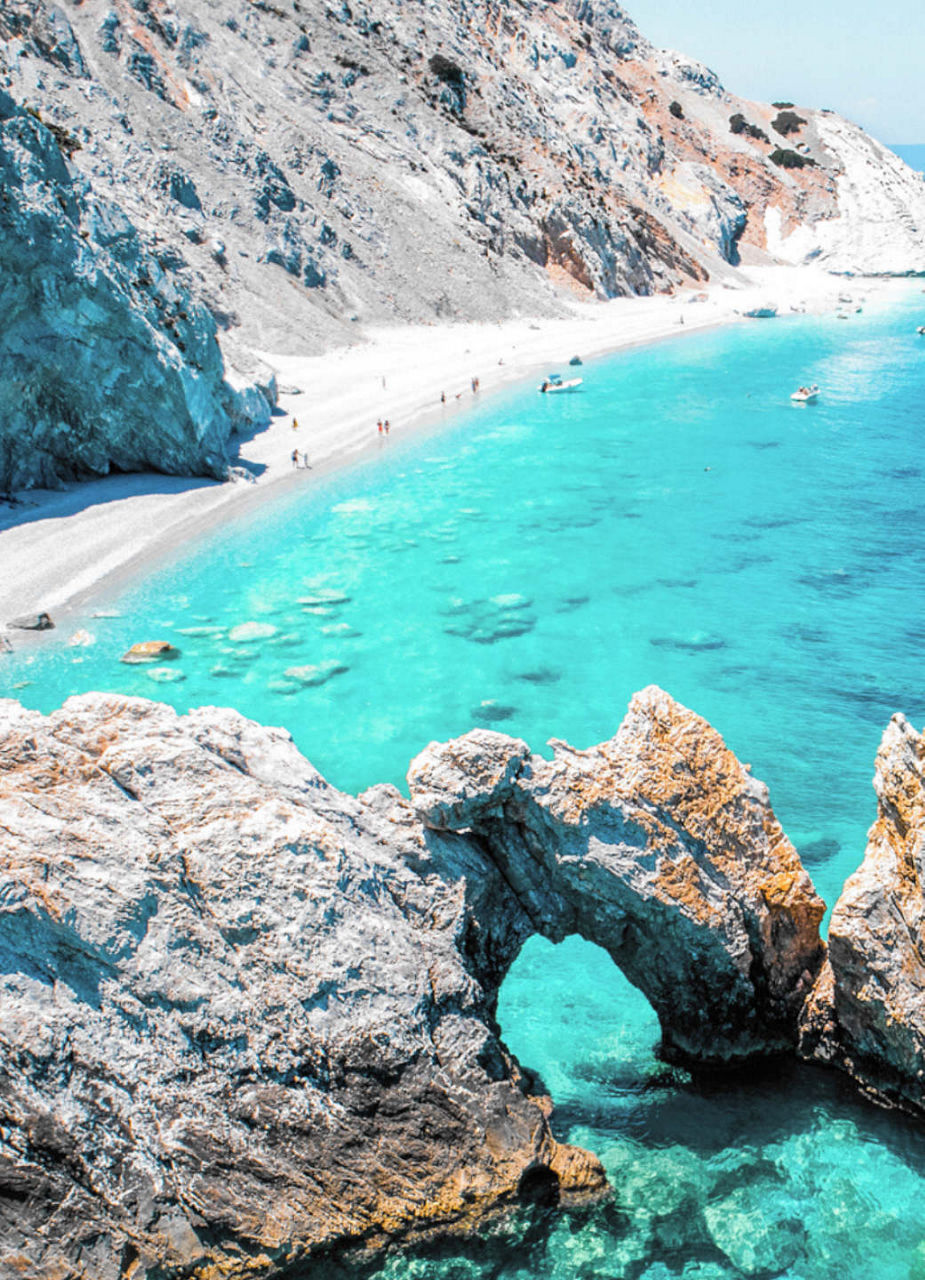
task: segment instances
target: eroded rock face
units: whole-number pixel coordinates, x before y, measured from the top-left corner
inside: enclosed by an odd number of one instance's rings
[[[771,813],[765,795],[704,723],[654,689],[639,696],[617,738],[586,754],[558,745],[554,763],[531,757],[523,743],[482,732],[425,753],[412,770],[413,804],[390,787],[375,787],[357,799],[337,793],[298,753],[288,735],[211,707],[181,717],[158,703],[97,694],[76,698],[47,718],[9,702],[0,703],[0,815],[3,885],[0,912],[0,1272],[71,1279],[274,1276],[329,1245],[377,1248],[390,1238],[473,1228],[488,1211],[541,1196],[566,1203],[604,1190],[596,1157],[553,1140],[548,1105],[499,1040],[493,1012],[498,986],[523,941],[537,930],[555,938],[577,930],[602,942],[656,1002],[671,1048],[710,1062],[787,1043],[803,972],[817,964],[820,904]],[[694,1013],[686,983],[719,1021],[711,1039],[704,1010]]]
[[[78,141],[63,129],[52,130],[0,91],[0,458],[0,492],[38,486],[53,487],[70,478],[144,469],[221,477],[227,469],[226,445],[245,394],[227,385],[213,318],[172,276],[169,253],[163,261],[145,245],[137,230],[117,207],[92,195],[86,181],[74,173],[65,155]],[[269,411],[265,400],[262,407],[247,403],[247,412],[257,420]]]
[[[413,763],[409,776],[412,802],[430,829],[474,832],[517,896],[535,930],[555,941],[575,932],[605,948],[632,982],[645,993],[661,1020],[664,1053],[692,1064],[724,1064],[794,1046],[798,1014],[823,959],[818,927],[825,907],[771,810],[765,785],[752,778],[708,724],[654,687],[637,694],[615,739],[584,752],[555,741],[553,762],[530,755],[525,745],[488,731],[477,731],[455,742],[430,748]]]
[[[840,1067],[876,1099],[925,1114],[925,786],[922,779],[925,742],[902,715],[897,713],[886,729],[876,758],[874,782],[879,814],[869,833],[864,861],[858,871],[849,878],[834,908],[829,931],[829,958],[804,1015],[803,1054]]]

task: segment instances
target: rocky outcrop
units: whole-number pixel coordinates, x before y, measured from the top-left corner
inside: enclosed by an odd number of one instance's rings
[[[223,361],[212,316],[173,277],[171,252],[150,253],[136,229],[116,206],[96,198],[66,158],[79,143],[70,133],[18,108],[4,92],[0,94],[0,492],[37,486],[54,487],[69,478],[145,469],[221,477],[227,469],[226,447],[241,394],[225,384]],[[78,76],[81,65],[74,53],[64,65]],[[66,20],[59,10],[60,21],[47,29],[52,35]]]
[[[895,715],[886,731],[876,758],[874,782],[879,813],[870,833],[862,867],[847,881],[833,911],[829,932],[829,958],[804,1016],[802,1049],[805,1056],[838,1066],[849,1073],[862,1089],[881,1101],[925,1115],[925,807],[923,776],[925,742],[902,715]]]
[[[555,313],[568,292],[587,298],[662,291],[718,273],[731,276],[743,250],[788,261],[820,261],[840,271],[925,271],[925,182],[845,120],[801,105],[782,121],[778,109],[733,96],[703,65],[653,47],[614,0],[526,0],[516,5],[459,0],[421,6],[398,0],[344,4],[239,0],[87,0],[64,9],[45,0],[4,0],[0,71],[13,95],[75,138],[74,165],[169,252],[172,276],[210,305],[223,330],[267,350],[305,350],[356,337],[358,323]]]
[[[793,1048],[797,1018],[823,958],[818,929],[825,907],[770,808],[766,786],[751,777],[713,729],[655,687],[636,696],[616,737],[586,752],[555,741],[552,762],[530,755],[525,745],[490,731],[476,731],[457,741],[431,748],[411,764],[411,800],[428,829],[476,835],[526,912],[532,929],[555,941],[576,933],[604,947],[631,981],[644,992],[660,1019],[664,1055],[695,1065],[729,1065],[750,1056]],[[500,969],[510,962],[502,948]]]
[[[337,793],[298,753],[288,735],[211,707],[184,716],[147,701],[95,694],[71,700],[48,718],[10,702],[0,703],[0,825],[4,829],[0,936],[0,1272],[88,1280],[282,1276],[327,1247],[377,1249],[390,1238],[472,1229],[491,1211],[526,1202],[568,1203],[605,1189],[596,1158],[554,1140],[541,1087],[505,1050],[493,1014],[498,986],[524,939],[538,931],[553,939],[578,930],[603,945],[656,1003],[670,1053],[711,1064],[792,1043],[801,989],[820,962],[819,901],[757,784],[706,724],[655,689],[645,691],[614,740],[586,753],[557,744],[552,763],[496,733],[478,733],[424,753],[412,766],[410,803],[391,787],[375,787],[357,799]]]

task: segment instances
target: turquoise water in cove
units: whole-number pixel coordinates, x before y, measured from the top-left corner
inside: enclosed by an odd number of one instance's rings
[[[247,522],[220,530],[110,603],[118,616],[81,620],[94,643],[70,648],[61,640],[3,660],[0,692],[47,710],[71,693],[103,688],[161,698],[179,707],[227,703],[262,721],[286,725],[314,764],[345,790],[402,778],[409,758],[427,742],[485,724],[525,737],[537,750],[553,734],[583,747],[613,734],[633,691],[654,681],[708,718],[769,786],[776,811],[829,904],[860,859],[875,806],[869,778],[880,734],[894,710],[925,722],[921,653],[925,544],[922,514],[925,408],[925,298],[916,284],[888,307],[870,307],[848,319],[796,317],[697,334],[587,364],[580,394],[540,398],[530,386],[487,399],[441,432],[405,445],[397,432],[368,463],[306,488]],[[712,1086],[663,1067],[654,1055],[658,1027],[647,1005],[599,950],[573,938],[557,948],[536,939],[524,949],[502,989],[498,1016],[508,1043],[556,1098],[555,1131],[598,1152],[616,1189],[610,1205],[528,1229],[515,1244],[488,1237],[464,1253],[396,1254],[381,1271],[382,1280],[536,1280],[540,1277],[718,1280],[737,1276],[925,1280],[925,1131],[861,1103],[838,1077],[793,1065]],[[141,639],[171,639],[183,656],[153,669],[121,666],[118,656]],[[792,406],[789,391],[810,380],[825,391],[817,405]]]

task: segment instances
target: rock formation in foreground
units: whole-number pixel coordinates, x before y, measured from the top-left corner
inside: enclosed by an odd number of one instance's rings
[[[357,799],[338,793],[299,755],[288,734],[209,707],[180,718],[166,706],[98,693],[73,699],[48,718],[4,701],[0,757],[3,887],[0,899],[0,1273],[86,1279],[278,1276],[328,1246],[375,1249],[391,1238],[471,1229],[489,1212],[526,1201],[572,1202],[605,1189],[597,1159],[554,1140],[540,1086],[506,1051],[493,1016],[498,987],[524,940],[537,932],[555,940],[576,932],[605,947],[654,1002],[669,1055],[708,1065],[794,1045],[800,1004],[821,963],[821,902],[770,810],[766,793],[705,723],[654,688],[637,696],[616,738],[586,753],[557,744],[552,762],[530,755],[524,744],[485,730],[428,750],[412,765],[410,803],[391,787],[375,787]]]
[[[305,351],[356,338],[359,324],[561,313],[563,296],[598,298],[663,291],[718,274],[732,277],[739,259],[821,262],[837,271],[925,272],[925,182],[890,152],[830,111],[749,102],[727,91],[712,71],[684,56],[654,48],[614,0],[443,0],[425,5],[404,0],[87,0],[64,7],[47,0],[5,0],[0,12],[0,77],[16,100],[38,110],[74,138],[73,165],[170,253],[172,274],[208,303],[224,331],[266,350]]]
[[[879,814],[869,833],[866,854],[859,870],[849,878],[833,910],[828,938],[829,956],[806,1012],[802,1046],[805,1055],[840,1067],[877,1100],[925,1115],[925,786],[923,780],[925,741],[899,713],[886,729],[876,758],[874,782]]]
[[[152,252],[120,209],[96,196],[66,160],[75,139],[16,106],[8,94],[0,93],[0,493],[39,486],[55,487],[64,480],[121,471],[146,470],[223,477],[227,470],[227,442],[237,424],[265,425],[270,407],[258,389],[234,391],[224,380],[224,367],[212,315],[174,278],[172,251]]]

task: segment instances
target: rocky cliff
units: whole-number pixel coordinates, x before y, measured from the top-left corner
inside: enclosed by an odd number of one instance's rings
[[[703,721],[654,688],[637,696],[616,738],[586,753],[558,744],[552,762],[531,755],[524,744],[484,730],[427,751],[411,766],[409,802],[392,787],[376,787],[356,799],[338,793],[299,755],[288,735],[212,708],[181,717],[157,703],[96,694],[75,699],[47,718],[8,701],[0,704],[0,825],[3,829],[0,922],[0,1273],[92,1280],[281,1276],[331,1246],[376,1249],[390,1238],[473,1229],[492,1210],[532,1202],[567,1204],[604,1191],[603,1171],[593,1155],[555,1141],[541,1085],[506,1051],[493,1015],[498,987],[524,940],[537,931],[555,940],[575,931],[607,948],[658,1009],[668,1055],[707,1065],[794,1046],[800,1005],[821,963],[820,902],[758,784]]]
[[[878,1100],[925,1115],[925,798],[925,742],[902,715],[896,714],[885,732],[876,758],[874,784],[879,808],[861,868],[848,880],[834,908],[829,933],[829,957],[804,1017],[803,1053],[846,1070],[862,1088]]]
[[[118,471],[151,469],[172,473],[223,476],[227,469],[226,443],[236,424],[268,421],[269,404],[259,391],[234,391],[226,382],[213,316],[173,278],[171,251],[152,252],[118,206],[99,198],[66,160],[78,143],[69,133],[18,107],[0,90],[0,484],[0,492],[40,485],[52,488],[64,479]]]
[[[254,350],[311,352],[358,337],[364,323],[558,313],[569,299],[653,292],[732,273],[742,258],[822,262],[837,271],[925,272],[925,182],[860,130],[828,112],[774,108],[737,99],[703,66],[650,46],[621,8],[610,2],[447,3],[220,0],[4,0],[0,14],[0,155],[4,192],[0,215],[0,491],[116,469],[222,474],[227,437],[237,424],[266,422],[272,387],[233,391],[223,383],[217,332],[229,367],[254,368]]]
[[[72,163],[98,193],[113,199],[169,254],[171,276],[205,300],[227,334],[273,350],[307,349],[357,335],[357,323],[555,312],[568,292],[588,298],[658,291],[731,270],[742,254],[792,261],[819,260],[839,271],[925,271],[925,182],[860,130],[827,111],[771,107],[738,99],[705,67],[652,46],[613,0],[525,0],[521,3],[284,0],[86,0],[63,7],[46,0],[5,0],[0,17],[0,70],[11,94],[73,137]]]

